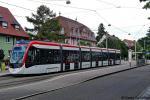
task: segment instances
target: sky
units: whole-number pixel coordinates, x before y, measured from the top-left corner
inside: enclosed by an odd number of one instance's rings
[[[32,28],[33,26],[31,23],[27,22],[27,21],[25,16],[31,16],[32,13],[36,13],[37,8],[41,5],[45,5],[55,12],[58,16],[60,11],[61,12],[61,16],[64,16],[74,20],[77,18],[78,22],[82,23],[91,29],[95,34],[96,35],[98,28],[99,24],[102,23],[104,24],[106,31],[108,31],[110,35],[114,35],[119,38],[123,40],[124,39],[136,40],[142,37],[146,36],[147,31],[150,26],[150,20],[146,19],[150,16],[150,9],[148,10],[142,9],[142,8],[145,3],[140,3],[139,0],[70,0],[72,4],[66,4],[66,0],[0,0],[0,6],[7,7],[12,13],[24,29],[24,27]],[[110,24],[111,26],[108,25]]]

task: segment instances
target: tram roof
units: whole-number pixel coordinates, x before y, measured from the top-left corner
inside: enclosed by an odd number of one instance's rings
[[[37,44],[41,45],[45,45],[58,46],[68,47],[75,48],[79,48],[83,49],[81,48],[86,49],[90,49],[103,50],[115,51],[120,52],[120,50],[116,49],[111,49],[107,48],[109,49],[105,48],[93,47],[83,46],[79,46],[67,44],[62,44],[53,42],[41,41],[30,41],[29,44],[32,45]]]

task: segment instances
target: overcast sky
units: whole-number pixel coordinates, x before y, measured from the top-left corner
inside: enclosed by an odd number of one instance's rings
[[[147,17],[150,16],[150,9],[146,10],[142,9],[144,3],[140,3],[139,0],[70,0],[72,4],[67,5],[64,0],[0,0],[0,6],[7,7],[12,13],[23,27],[33,27],[32,24],[28,23],[25,17],[26,16],[31,16],[31,13],[36,13],[33,11],[36,11],[37,7],[43,4],[46,5],[58,15],[61,11],[61,15],[72,19],[76,19],[77,17],[77,21],[78,21],[89,27],[96,34],[99,24],[102,23],[104,24],[106,29],[109,33],[109,34],[114,35],[120,38],[121,39],[137,39],[145,36],[147,31],[150,26],[150,20],[147,20]],[[15,5],[26,8],[31,10],[27,10],[17,7],[11,5]],[[112,24],[109,27],[108,24]],[[130,36],[127,34],[131,34]]]

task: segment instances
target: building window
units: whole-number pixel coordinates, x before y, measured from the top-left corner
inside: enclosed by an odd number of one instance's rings
[[[62,28],[60,33],[63,34],[64,34],[64,28]]]
[[[10,43],[10,36],[6,36],[6,43]]]
[[[72,26],[71,31],[72,35],[74,32],[74,28]]]
[[[76,28],[75,32],[78,33],[78,28]]]
[[[3,28],[7,28],[8,27],[8,23],[6,22],[2,22],[2,26]]]
[[[15,25],[15,29],[18,30],[20,29],[20,26],[19,25]]]

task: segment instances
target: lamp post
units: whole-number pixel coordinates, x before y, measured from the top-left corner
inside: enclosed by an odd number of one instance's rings
[[[106,49],[108,49],[108,39],[109,37],[106,33]],[[111,25],[112,24],[108,24],[109,28]]]
[[[137,51],[136,49],[137,49],[136,39],[134,42],[135,42],[135,61],[137,64],[137,53],[136,55]]]
[[[66,4],[71,4],[71,1],[70,0],[66,0]]]

